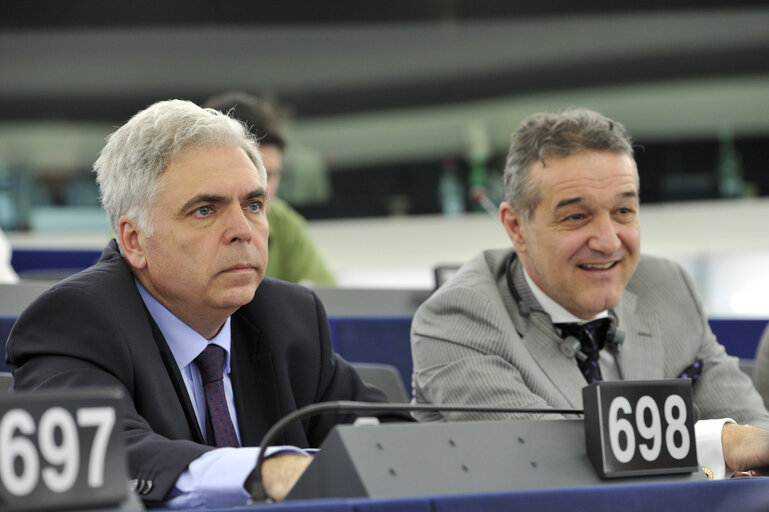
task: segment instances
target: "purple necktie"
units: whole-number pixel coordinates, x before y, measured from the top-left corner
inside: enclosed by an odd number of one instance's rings
[[[581,347],[581,352],[586,356],[584,360],[577,358],[577,363],[580,370],[588,383],[601,381],[602,377],[598,363],[600,350],[604,348],[605,342],[606,332],[609,326],[610,320],[606,318],[596,320],[582,324],[558,324],[565,338],[570,335],[576,337],[580,341]]]
[[[229,412],[222,380],[226,355],[226,350],[214,344],[209,344],[195,360],[200,372],[205,392],[206,402],[206,436],[209,445],[220,447],[239,447],[239,443]]]

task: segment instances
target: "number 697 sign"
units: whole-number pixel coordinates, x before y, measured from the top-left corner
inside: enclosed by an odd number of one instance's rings
[[[599,382],[583,388],[583,399],[587,453],[597,472],[604,478],[693,472],[698,470],[691,397],[691,381],[682,379],[645,381]]]
[[[72,509],[89,506],[108,506],[118,504],[124,500],[126,492],[126,471],[122,432],[120,392],[111,390],[70,390],[47,392],[21,392],[0,396],[0,511],[53,508]]]

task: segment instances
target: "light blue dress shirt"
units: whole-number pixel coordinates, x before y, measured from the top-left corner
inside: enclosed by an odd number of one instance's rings
[[[206,399],[199,369],[194,361],[203,351],[209,343],[217,345],[224,349],[226,353],[223,381],[226,400],[235,431],[240,441],[236,411],[234,405],[232,387],[230,376],[230,353],[231,341],[230,318],[228,318],[217,335],[209,341],[179,319],[159,302],[137,281],[137,285],[143,300],[155,322],[162,333],[170,349],[179,368],[194,409],[202,433],[205,439]]]
[[[259,447],[240,448],[218,448],[204,454],[191,462],[186,470],[179,477],[165,504],[170,508],[220,507],[242,505],[250,498],[243,486],[247,477],[253,469],[259,452]],[[231,339],[230,318],[228,318],[218,334],[209,341],[180,320],[152,296],[139,282],[135,280],[139,292],[148,310],[164,337],[178,366],[194,409],[201,431],[205,437],[205,421],[206,401],[200,373],[194,360],[210,342],[220,346],[227,352],[223,382],[228,408],[239,440],[239,432],[230,376],[230,357]],[[267,450],[267,456],[287,451],[307,453],[295,447],[277,446]]]

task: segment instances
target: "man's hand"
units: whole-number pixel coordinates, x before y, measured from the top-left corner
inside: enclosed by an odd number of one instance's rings
[[[724,458],[727,468],[739,472],[748,472],[759,475],[769,475],[769,431],[751,426],[732,423],[725,423],[722,430],[722,443]]]
[[[266,494],[275,501],[283,501],[297,481],[312,461],[312,457],[306,455],[291,453],[287,454],[277,455],[268,458],[263,461],[262,468],[262,481]]]

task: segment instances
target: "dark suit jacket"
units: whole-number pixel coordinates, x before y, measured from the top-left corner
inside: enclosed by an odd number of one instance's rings
[[[112,240],[96,265],[55,285],[39,297],[19,316],[7,343],[7,363],[14,375],[14,389],[30,389],[90,386],[116,386],[125,390],[125,431],[130,477],[143,483],[138,490],[147,504],[161,503],[187,465],[207,450],[179,371],[165,340],[147,311],[135,285],[133,274]],[[284,415],[312,403],[335,400],[386,401],[382,392],[363,383],[353,368],[333,352],[326,314],[316,294],[301,286],[265,278],[257,290],[253,300],[232,315],[231,376],[242,446],[258,446],[267,429]],[[354,416],[321,415],[290,426],[279,443],[305,447],[317,447],[335,423],[354,420]]]

